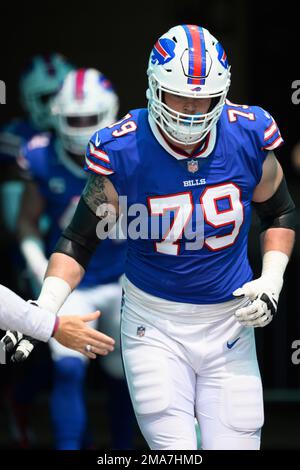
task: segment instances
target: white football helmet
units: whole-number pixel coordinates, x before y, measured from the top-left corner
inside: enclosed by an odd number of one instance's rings
[[[95,69],[79,69],[69,73],[66,78],[60,91],[53,100],[51,107],[52,112],[56,117],[56,129],[62,140],[64,148],[70,152],[77,155],[84,155],[86,147],[91,136],[95,132],[99,129],[107,126],[116,120],[119,107],[119,100],[111,85],[110,81],[99,71]]]
[[[172,28],[158,39],[151,52],[147,71],[149,88],[147,92],[149,115],[155,122],[172,141],[183,144],[194,144],[203,140],[218,120],[222,111],[230,84],[230,69],[225,51],[219,42],[212,36],[208,30],[196,25],[180,25]],[[170,108],[164,101],[164,92],[197,99],[206,98],[212,98],[210,107],[207,113],[189,114],[180,113]]]
[[[20,96],[22,104],[36,129],[40,131],[48,130],[52,125],[52,118],[49,106],[50,101],[60,88],[67,73],[74,68],[63,56],[57,53],[46,55],[37,55],[31,58],[27,66],[21,75],[19,86],[20,88]]]

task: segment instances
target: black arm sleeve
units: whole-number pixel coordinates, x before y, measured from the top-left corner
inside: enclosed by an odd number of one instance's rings
[[[72,220],[68,227],[63,232],[55,247],[54,252],[65,254],[73,258],[85,269],[87,266],[100,241],[100,240],[97,236],[96,230],[99,219],[88,206],[82,197],[81,197]]]
[[[261,233],[269,228],[286,228],[295,230],[296,221],[295,218],[295,205],[289,193],[285,178],[283,178],[277,189],[271,198],[263,202],[252,202],[252,203],[256,210],[261,222]]]

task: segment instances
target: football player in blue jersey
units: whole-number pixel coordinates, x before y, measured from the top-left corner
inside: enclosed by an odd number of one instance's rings
[[[83,168],[85,148],[90,136],[98,129],[111,123],[116,117],[118,109],[118,98],[110,83],[103,74],[93,69],[79,69],[68,74],[60,91],[52,102],[52,111],[55,117],[54,124],[57,130],[57,136],[37,135],[30,140],[23,152],[24,161],[31,179],[27,184],[22,199],[19,221],[19,236],[21,240],[21,250],[32,274],[41,286],[47,265],[47,256],[52,252],[61,232],[68,224],[74,212],[87,178]],[[56,341],[50,339],[50,346],[54,363],[54,380],[51,404],[52,418],[55,436],[55,445],[57,449],[80,449],[86,436],[87,421],[83,388],[87,362],[83,355],[62,346]],[[127,245],[125,241],[107,240],[98,250],[80,285],[72,294],[59,312],[60,316],[75,311],[80,313],[85,312],[88,306],[97,305],[102,312],[103,328],[111,333],[118,341],[120,317],[121,287],[119,280],[124,271],[124,264]],[[124,376],[119,346],[116,347],[111,358],[107,355],[101,362],[108,376],[109,398],[114,401],[110,408],[115,411],[110,417],[114,431],[112,436],[114,448],[127,448],[132,446],[130,439],[134,417]],[[45,245],[41,236],[39,222],[43,214],[47,215],[50,222]],[[110,268],[105,271],[101,269],[103,261]]]
[[[195,416],[200,424],[203,449],[259,449],[261,428],[264,420],[262,385],[256,356],[254,327],[263,327],[270,323],[276,311],[284,274],[294,242],[294,207],[280,165],[273,152],[283,141],[275,121],[268,112],[257,106],[236,105],[226,100],[230,84],[230,68],[223,46],[206,29],[196,25],[178,25],[160,37],[151,51],[148,70],[148,109],[132,110],[120,121],[95,133],[89,143],[86,154],[86,170],[91,173],[70,225],[64,230],[51,257],[38,302],[42,306],[57,311],[80,281],[103,233],[98,229],[108,218],[120,213],[119,202],[122,198],[122,221],[127,217],[128,248],[125,268],[121,331],[123,361],[134,410],[141,430],[151,449],[196,449]],[[247,246],[252,206],[256,208],[262,222],[263,263],[261,276],[254,280],[247,256]],[[132,229],[138,225],[134,213],[136,206],[143,215],[138,221],[144,226],[139,236]],[[102,262],[103,271],[110,268]]]
[[[36,296],[33,291],[36,287],[33,280],[28,275],[24,261],[21,256],[16,238],[16,224],[22,193],[24,189],[24,182],[21,176],[22,170],[19,165],[23,162],[19,159],[21,147],[36,134],[42,132],[48,132],[51,126],[51,115],[49,107],[49,101],[59,89],[66,75],[73,67],[65,57],[57,53],[53,53],[45,55],[36,55],[30,58],[19,78],[19,95],[20,103],[24,113],[22,117],[15,118],[0,127],[0,155],[1,177],[0,191],[1,217],[5,231],[5,237],[2,246],[2,261],[5,266],[5,276],[3,282],[26,297]],[[27,446],[27,432],[24,425],[30,413],[28,406],[23,403],[22,409],[11,406],[11,414],[14,418],[14,426],[18,431],[16,435],[16,445]],[[26,371],[26,383],[19,384],[17,388],[23,391],[16,394],[23,397],[31,395],[30,390],[27,395],[23,389],[29,390],[34,379],[30,379],[29,368],[33,377],[37,376],[36,370],[29,364]],[[13,400],[13,394],[9,393],[9,398]]]
[[[19,200],[23,189],[23,185],[21,181],[16,161],[20,154],[21,147],[35,135],[40,132],[46,132],[50,130],[52,126],[51,122],[52,118],[49,106],[49,101],[58,91],[66,75],[74,67],[63,56],[57,53],[53,53],[48,55],[37,55],[32,57],[23,71],[19,81],[20,99],[23,109],[26,114],[24,118],[14,119],[10,122],[2,126],[0,130],[0,165],[5,165],[6,171],[5,182],[1,188],[2,202],[4,219],[9,230],[14,231],[19,204]]]
[[[68,72],[74,68],[63,56],[57,53],[46,55],[36,55],[31,58],[21,74],[19,82],[20,101],[25,114],[24,118],[15,119],[1,127],[0,136],[0,157],[1,161],[15,159],[19,156],[21,146],[38,132],[47,132],[52,126],[52,117],[49,106],[49,101],[56,94]]]

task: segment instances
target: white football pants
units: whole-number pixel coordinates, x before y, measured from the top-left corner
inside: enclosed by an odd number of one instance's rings
[[[234,317],[235,309],[247,304],[248,300],[235,299],[226,303],[210,305],[195,305],[172,302],[149,295],[137,288],[125,278],[121,325],[121,338],[123,362],[131,398],[140,429],[151,449],[196,450],[195,416],[200,424],[202,449],[260,449],[260,432],[264,419],[262,385],[257,361],[253,328],[241,326]]]
[[[60,310],[58,315],[83,315],[97,310],[101,310],[101,315],[98,321],[90,322],[90,326],[94,327],[99,326],[100,331],[115,339],[115,346],[114,351],[105,356],[100,357],[102,365],[109,374],[116,378],[120,378],[124,377],[120,348],[120,312],[122,288],[118,282],[110,284],[84,289],[77,289],[72,292]],[[51,351],[52,358],[56,361],[65,357],[78,357],[85,361],[89,360],[85,356],[80,353],[65,347],[52,338],[49,342]]]

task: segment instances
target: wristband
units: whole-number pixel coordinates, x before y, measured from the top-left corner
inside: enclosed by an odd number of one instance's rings
[[[56,318],[54,326],[52,333],[51,337],[52,336],[53,337],[57,331],[59,327],[60,323],[60,319],[59,316],[56,316]]]
[[[42,287],[41,292],[37,300],[39,306],[56,314],[59,310],[71,292],[71,288],[69,284],[61,278],[54,276],[50,276],[45,279]]]

